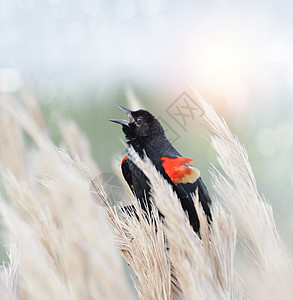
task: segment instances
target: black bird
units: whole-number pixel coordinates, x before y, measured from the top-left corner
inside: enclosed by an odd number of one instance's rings
[[[200,225],[196,210],[193,203],[192,196],[198,188],[199,199],[209,222],[212,220],[210,209],[211,200],[207,190],[200,176],[200,171],[190,165],[193,159],[182,157],[165,136],[164,130],[159,122],[150,112],[141,109],[136,111],[132,111],[119,105],[116,105],[120,108],[125,111],[128,115],[129,120],[118,120],[116,119],[108,120],[122,125],[122,129],[125,135],[128,145],[131,145],[142,158],[145,152],[156,168],[168,182],[170,184],[180,200],[182,207],[187,214],[191,225],[196,233],[199,233],[199,229]],[[144,211],[151,210],[149,198],[150,196],[150,187],[148,179],[142,171],[126,156],[123,159],[121,165],[123,175],[133,193],[139,200]]]

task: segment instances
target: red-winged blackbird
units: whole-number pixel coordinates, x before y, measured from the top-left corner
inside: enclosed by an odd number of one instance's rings
[[[193,159],[182,157],[167,139],[163,128],[159,122],[152,114],[145,110],[132,111],[117,104],[118,107],[122,109],[128,114],[129,120],[108,120],[122,125],[122,129],[125,135],[128,145],[131,145],[142,158],[145,152],[156,168],[168,182],[170,184],[180,200],[182,207],[187,214],[191,225],[195,232],[199,233],[199,220],[193,203],[192,196],[198,188],[199,200],[210,223],[212,219],[210,208],[211,199],[205,186],[200,177],[200,171],[190,165]],[[144,211],[151,210],[149,198],[150,196],[150,187],[148,179],[140,169],[126,156],[122,161],[121,166],[123,175],[133,193],[139,200]]]

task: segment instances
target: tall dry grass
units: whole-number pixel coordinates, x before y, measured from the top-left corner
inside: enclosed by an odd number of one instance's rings
[[[195,90],[194,91],[202,116],[213,132],[210,138],[223,171],[213,170],[212,181],[216,193],[213,197],[213,223],[209,227],[196,195],[194,199],[201,223],[201,239],[193,232],[176,196],[169,185],[161,177],[147,158],[142,160],[132,149],[128,149],[129,156],[143,170],[150,180],[154,205],[166,216],[163,223],[159,218],[155,206],[151,217],[146,218],[133,196],[128,196],[134,204],[139,218],[129,216],[119,206],[112,207],[101,183],[94,179],[99,171],[91,156],[88,142],[73,122],[64,122],[59,125],[64,139],[58,149],[48,135],[42,114],[31,92],[23,90],[18,100],[8,95],[0,95],[0,149],[2,180],[5,189],[0,201],[0,212],[5,231],[4,237],[9,259],[9,263],[3,263],[0,275],[0,299],[133,299],[138,297],[142,299],[277,299],[292,299],[293,278],[291,262],[276,229],[270,205],[259,195],[251,167],[246,152],[236,137],[232,135],[226,124]],[[234,262],[237,238],[241,241],[248,272],[240,275]],[[123,260],[127,262],[129,268],[125,267]]]

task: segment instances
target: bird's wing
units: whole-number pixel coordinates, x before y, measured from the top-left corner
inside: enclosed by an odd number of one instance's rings
[[[132,191],[133,192],[134,192],[133,187],[133,182],[132,175],[131,171],[129,167],[129,161],[127,156],[125,156],[122,161],[121,163],[121,167],[122,173],[124,177],[124,178],[128,184]]]
[[[192,195],[196,193],[196,189],[198,192],[199,200],[208,219],[210,222],[212,219],[210,209],[210,205],[211,201],[210,197],[206,188],[200,177],[200,171],[196,168],[192,167],[190,164],[193,160],[193,159],[181,157],[182,156],[174,157],[167,157],[163,156],[165,157],[161,157],[162,165],[165,172],[175,185],[176,187],[177,193],[179,197],[183,208],[188,214],[190,222],[194,229],[198,232],[199,228],[199,222],[197,214],[193,202]]]
[[[166,157],[161,157],[162,165],[165,171],[170,178],[175,184],[182,183],[194,183],[200,176],[200,172],[198,169],[191,166],[190,164],[194,160],[190,158],[180,157],[179,156],[174,158]]]
[[[185,183],[187,184],[181,183],[177,184],[177,188],[179,189],[183,189],[190,197],[191,199],[191,195],[196,193],[196,189],[198,192],[199,202],[200,202],[209,222],[212,221],[211,210],[210,212],[211,199],[208,192],[206,187],[203,182],[201,178],[200,177],[193,183]]]
[[[121,165],[122,173],[132,192],[136,197],[139,201],[141,206],[144,211],[151,211],[151,203],[149,197],[150,186],[147,178],[141,170],[140,170],[127,156],[123,158]],[[136,214],[135,206],[130,205],[125,207],[122,209],[128,213],[132,212]]]
[[[128,184],[133,193],[134,193],[133,181],[131,172],[129,166],[129,161],[127,156],[125,156],[122,160],[121,164],[121,168],[123,176],[125,180]],[[131,215],[133,214],[137,216],[135,207],[133,206],[135,205],[127,205],[122,208],[122,211],[127,213],[130,215]]]

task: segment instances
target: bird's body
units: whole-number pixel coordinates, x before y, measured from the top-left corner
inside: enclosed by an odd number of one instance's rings
[[[211,201],[206,188],[201,179],[199,171],[190,165],[192,159],[182,157],[166,137],[163,128],[157,119],[147,111],[143,110],[133,111],[120,107],[128,113],[129,118],[129,122],[122,120],[111,120],[111,121],[122,124],[124,133],[128,144],[132,146],[138,154],[142,157],[146,154],[154,165],[164,178],[170,184],[180,200],[182,207],[187,214],[191,225],[195,232],[199,232],[199,222],[193,201],[192,196],[198,190],[199,200],[209,221],[211,220],[211,213],[209,208]],[[150,201],[150,186],[147,178],[143,172],[126,156],[121,163],[122,172],[125,179],[134,194],[139,200],[144,210],[151,210]]]

